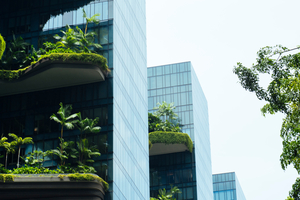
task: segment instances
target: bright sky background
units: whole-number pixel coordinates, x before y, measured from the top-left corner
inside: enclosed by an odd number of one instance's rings
[[[255,61],[257,52],[261,47],[279,44],[291,48],[300,45],[300,33],[299,16],[300,0],[185,0],[147,0],[147,28],[148,66],[153,66],[188,61],[192,62],[207,99],[209,107],[210,133],[211,138],[212,168],[213,173],[218,173],[235,171],[242,187],[247,200],[285,200],[297,176],[296,170],[292,166],[284,172],[281,168],[279,159],[282,149],[280,134],[280,129],[283,115],[279,115],[262,117],[260,110],[264,103],[256,98],[255,94],[247,92],[239,85],[238,80],[232,71],[237,62],[241,62],[247,66],[251,66]]]

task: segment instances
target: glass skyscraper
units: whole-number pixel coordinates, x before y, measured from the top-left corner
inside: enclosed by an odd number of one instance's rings
[[[214,174],[213,177],[213,184],[214,200],[246,200],[246,199],[240,184],[234,171],[229,173]]]
[[[36,48],[41,47],[45,41],[54,41],[53,34],[59,34],[67,24],[73,27],[77,26],[83,29],[86,25],[83,18],[82,7],[89,17],[99,12],[101,21],[99,25],[93,24],[88,24],[88,30],[98,33],[96,41],[104,47],[98,52],[106,57],[111,71],[105,81],[81,85],[30,92],[25,91],[12,95],[0,96],[0,132],[6,134],[13,132],[21,137],[28,136],[33,137],[35,145],[28,145],[22,149],[23,153],[35,150],[46,150],[55,148],[58,144],[59,128],[55,122],[49,120],[50,115],[57,112],[59,102],[73,105],[73,111],[82,113],[83,117],[100,118],[99,124],[102,128],[99,135],[88,135],[88,139],[95,144],[97,144],[102,155],[96,159],[94,166],[100,176],[108,182],[111,187],[105,197],[106,199],[123,200],[123,199],[134,200],[149,199],[149,160],[147,118],[147,73],[145,0],[32,0],[28,1],[18,0],[12,0],[0,5],[0,32],[8,43],[12,40],[14,33],[16,37],[20,36],[27,42],[33,44]],[[79,132],[75,130],[65,130],[64,136],[66,140],[77,140]],[[55,166],[58,161],[49,159],[45,162],[45,166]],[[15,165],[16,157],[12,156],[9,160],[10,168]]]
[[[209,127],[208,110],[207,102],[195,72],[192,66],[191,62],[183,62],[174,64],[152,67],[148,67],[148,108],[149,112],[154,112],[153,108],[156,107],[158,102],[161,103],[165,100],[168,104],[173,102],[176,107],[175,111],[178,115],[180,121],[179,122],[182,126],[182,132],[187,133],[191,138],[194,143],[193,153],[183,152],[161,155],[150,156],[150,196],[155,197],[158,193],[158,189],[163,188],[170,188],[170,184],[181,189],[182,193],[177,195],[177,199],[200,199],[213,200],[211,158]]]

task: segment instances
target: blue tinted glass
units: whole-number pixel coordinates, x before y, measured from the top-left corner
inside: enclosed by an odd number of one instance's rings
[[[108,2],[103,2],[103,20],[107,20],[108,18]]]
[[[194,71],[187,73],[187,69],[192,69],[190,61],[186,63],[182,63],[162,66],[154,67],[152,68],[159,69],[158,74],[163,73],[163,82],[162,86],[165,89],[163,95],[160,91],[155,95],[159,95],[155,99],[158,103],[165,99],[167,103],[174,102],[174,105],[178,107],[175,111],[180,119],[180,122],[183,126],[183,131],[190,135],[195,144],[195,153],[191,159],[195,164],[195,168],[191,169],[191,172],[199,172],[195,175],[187,176],[182,176],[184,181],[190,184],[190,181],[196,181],[195,190],[191,186],[190,189],[183,187],[182,190],[182,198],[185,199],[189,198],[191,199],[196,198],[197,194],[199,194],[198,198],[213,200],[213,189],[212,184],[207,184],[208,182],[212,183],[211,171],[210,148],[208,118],[207,102],[195,73]],[[170,158],[165,157],[170,161],[168,166],[178,165],[180,157]],[[206,145],[201,147],[206,148],[207,155],[201,155],[199,146],[196,145],[201,143]],[[176,184],[179,180],[176,178],[180,177],[180,173],[175,171],[174,170]],[[151,188],[151,194],[156,194],[158,188]],[[160,79],[158,78],[157,86],[160,87]],[[205,163],[206,167],[204,169],[200,163]],[[194,134],[198,135],[196,142],[195,140]],[[180,168],[180,166],[174,166],[175,169]],[[151,75],[158,77],[157,75],[152,73]],[[194,125],[194,120],[197,122]],[[172,159],[175,162],[171,162]],[[151,167],[151,162],[150,163],[150,169]]]

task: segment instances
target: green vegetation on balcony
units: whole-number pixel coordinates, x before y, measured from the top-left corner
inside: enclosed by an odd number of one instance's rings
[[[79,27],[71,28],[68,24],[65,31],[61,31],[63,34],[52,36],[58,41],[55,43],[47,42],[43,43],[44,47],[37,50],[31,45],[23,40],[21,37],[17,38],[13,35],[13,40],[9,44],[5,52],[5,42],[2,36],[0,34],[0,80],[14,80],[20,78],[24,74],[26,70],[45,59],[49,59],[50,61],[75,62],[92,64],[96,65],[106,74],[110,72],[107,65],[107,59],[100,55],[98,50],[103,47],[99,44],[94,42],[96,34],[95,32],[87,32],[87,23],[99,23],[99,21],[96,17],[100,14],[96,14],[90,18],[87,17],[83,9],[83,16],[86,20],[86,27],[84,32]],[[1,60],[1,57],[4,51],[5,53]]]
[[[6,43],[4,39],[1,35],[0,33],[0,61],[1,59],[6,47]]]
[[[108,183],[98,176],[86,173],[96,173],[95,167],[89,165],[94,162],[94,158],[100,156],[99,150],[97,149],[97,145],[90,145],[88,140],[86,137],[88,133],[98,134],[102,128],[98,126],[99,118],[92,119],[86,118],[82,118],[81,113],[72,113],[72,105],[63,105],[61,102],[57,114],[52,114],[49,120],[53,120],[61,125],[61,137],[57,139],[60,143],[56,149],[49,150],[45,152],[36,150],[21,157],[24,162],[19,165],[20,151],[20,146],[33,143],[32,138],[29,137],[23,138],[11,133],[8,135],[15,140],[8,142],[8,138],[4,137],[0,137],[0,148],[4,148],[5,151],[5,165],[0,163],[0,175],[0,182],[14,181],[14,177],[18,177],[18,174],[28,174],[29,177],[32,174],[39,174],[43,177],[47,174],[56,174],[56,177],[62,179],[65,177],[72,181],[96,181],[101,182],[106,192],[109,187]],[[63,133],[64,127],[71,129],[75,127],[80,131],[79,141],[75,143],[74,141],[65,141],[63,138]],[[42,166],[46,157],[53,157],[56,156],[60,161],[60,165],[54,169],[50,169]],[[7,169],[7,158],[9,154],[16,153],[16,149],[18,153],[18,162],[17,167],[11,170]],[[72,173],[67,175],[60,175],[63,173]],[[2,158],[4,155],[0,155]]]
[[[29,179],[30,177],[41,178],[50,177],[51,179],[55,177],[59,178],[61,182],[62,181],[66,180],[75,181],[96,181],[102,184],[105,192],[107,192],[109,188],[109,184],[100,177],[96,175],[92,174],[85,174],[76,173],[72,174],[61,174],[53,176],[54,175],[48,176],[50,175],[46,175],[32,176],[33,175],[24,176],[9,174],[0,174],[0,183],[13,182],[14,182],[16,177],[20,177],[24,178],[28,177]],[[68,179],[65,179],[66,178]]]
[[[191,153],[193,150],[193,143],[191,139],[188,134],[184,133],[176,132],[156,131],[154,132],[149,133],[149,140],[152,145],[151,146],[156,143],[173,144],[182,144],[186,145],[186,146]]]
[[[7,174],[0,174],[0,182],[5,182],[3,183],[8,182],[13,182],[15,177],[17,177],[15,175]]]
[[[191,153],[193,149],[193,143],[189,135],[181,132],[181,128],[178,122],[179,120],[177,115],[174,111],[176,108],[173,103],[167,103],[164,101],[161,103],[157,103],[158,107],[153,108],[156,110],[153,114],[148,112],[148,119],[149,141],[149,149],[153,148],[151,147],[156,143],[171,144],[184,144]]]
[[[74,181],[97,181],[101,183],[102,183],[102,184],[104,188],[105,192],[108,191],[109,187],[109,184],[100,177],[92,174],[84,174],[74,173],[76,174],[61,175],[63,174],[58,175],[58,179],[59,177],[62,181],[64,178],[65,177],[69,178],[69,180]]]

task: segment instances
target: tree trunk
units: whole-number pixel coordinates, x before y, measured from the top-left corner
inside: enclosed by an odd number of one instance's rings
[[[62,124],[61,133],[61,138],[63,138],[63,126]]]
[[[6,170],[7,168],[7,162],[8,152],[6,152],[5,167]]]
[[[19,164],[20,152],[21,146],[19,146],[18,155],[17,168],[19,168]]]
[[[85,35],[87,31],[88,22],[87,22],[85,30]]]
[[[62,124],[61,133],[61,155],[63,151],[63,146],[62,142],[63,136],[63,126]]]

